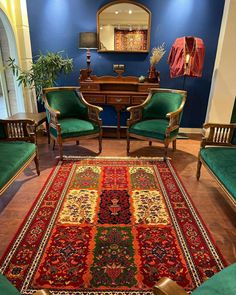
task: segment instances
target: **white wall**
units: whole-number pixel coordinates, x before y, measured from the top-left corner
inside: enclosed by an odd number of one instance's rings
[[[217,53],[209,100],[208,108],[205,122],[220,123],[229,123],[231,118],[232,111],[236,94],[236,0],[225,0],[225,6],[221,29],[218,46]]]

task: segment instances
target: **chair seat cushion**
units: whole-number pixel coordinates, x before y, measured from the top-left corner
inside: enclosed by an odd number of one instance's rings
[[[203,283],[202,285],[192,292],[192,295],[235,295],[236,293],[236,279],[235,281],[236,275],[236,263],[234,263],[224,269]]]
[[[166,129],[169,123],[169,121],[168,120],[158,119],[154,119],[150,120],[146,120],[135,123],[129,127],[129,133],[131,133],[142,136],[150,138],[158,139],[159,140],[164,140],[166,137]],[[170,137],[176,136],[178,132],[178,130],[173,130],[175,131],[171,132]]]
[[[209,167],[210,169],[216,176],[224,185],[234,198],[236,198],[236,148],[224,147],[206,147],[208,148],[201,149],[200,154],[202,158],[206,163]]]
[[[0,153],[1,157],[0,166],[0,187],[3,187],[17,172],[27,161],[36,151],[36,147],[35,144],[27,142],[16,141],[8,142],[10,141],[6,142],[0,142]]]
[[[61,128],[62,139],[69,138],[78,137],[80,136],[94,134],[99,132],[99,126],[96,124],[90,121],[83,120],[75,118],[63,118],[65,119],[60,119],[59,121]],[[50,131],[56,138],[57,134],[57,133],[55,129],[51,128],[50,127]]]

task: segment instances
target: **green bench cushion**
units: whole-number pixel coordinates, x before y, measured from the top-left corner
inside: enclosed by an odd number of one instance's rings
[[[20,292],[10,283],[6,277],[1,274],[0,275],[0,294],[3,295],[20,295]]]
[[[0,187],[3,187],[17,172],[27,161],[32,155],[36,150],[36,148],[35,144],[27,142],[15,141],[13,142],[0,142],[0,153],[1,157],[0,164]]]
[[[165,136],[167,125],[168,127],[169,121],[167,120],[158,119],[154,119],[150,120],[146,120],[135,123],[129,127],[129,132],[134,134],[139,135],[146,137],[154,138],[159,140],[163,140],[167,137]],[[173,137],[177,135],[178,131],[179,130],[174,130],[176,131],[171,132],[170,137]]]
[[[59,121],[61,128],[62,139],[69,138],[78,137],[80,136],[93,134],[99,132],[99,126],[96,124],[92,122],[75,118],[66,118],[64,119],[60,119]],[[57,132],[54,128],[50,128],[50,132],[56,137],[57,137]]]
[[[202,158],[206,163],[209,167],[210,169],[224,185],[231,195],[236,199],[236,148],[218,147],[206,147],[208,148],[201,149],[200,153]]]
[[[236,263],[234,263],[224,269],[203,283],[202,285],[192,292],[192,295],[235,295],[236,293],[236,279],[235,281],[236,275]]]

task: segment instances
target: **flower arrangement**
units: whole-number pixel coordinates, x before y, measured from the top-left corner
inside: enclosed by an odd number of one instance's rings
[[[150,58],[150,62],[151,66],[155,66],[161,59],[165,53],[166,52],[165,47],[165,43],[164,43],[160,46],[152,49],[152,54]]]

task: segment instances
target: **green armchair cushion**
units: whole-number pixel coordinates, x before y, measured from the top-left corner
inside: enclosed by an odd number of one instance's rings
[[[134,134],[146,137],[153,138],[161,140],[163,140],[167,137],[165,136],[167,125],[168,127],[169,122],[168,120],[158,119],[153,119],[151,120],[146,120],[138,122],[130,126],[129,131],[129,133],[134,133]],[[170,137],[176,136],[179,130],[175,130],[171,132]]]
[[[8,280],[4,275],[0,274],[0,294],[3,295],[20,295],[20,293]]]
[[[200,150],[200,154],[202,158],[206,163],[214,174],[217,176],[234,198],[236,198],[236,148],[224,147],[208,147]]]
[[[224,269],[203,283],[202,285],[192,292],[192,295],[235,295],[236,293],[236,279],[235,281],[236,275],[236,263],[234,263]]]
[[[47,94],[47,100],[50,107],[56,110],[60,111],[60,118],[76,117],[82,119],[88,119],[88,108],[81,101],[81,99],[77,92],[73,90],[56,90],[48,93]]]
[[[36,148],[35,144],[27,142],[20,141],[8,142],[10,141],[6,142],[0,142],[0,153],[1,157],[0,164],[0,187],[2,187],[7,183],[9,179],[14,176],[19,169],[19,167],[23,166],[36,150]]]
[[[75,118],[66,118],[62,119],[59,119],[59,123],[61,127],[61,134],[63,139],[68,138],[78,137],[80,136],[93,134],[99,132],[99,127],[97,124],[90,121],[83,120]],[[56,137],[57,137],[57,132],[54,128],[50,128],[50,132]]]
[[[144,108],[142,114],[142,119],[166,119],[166,114],[170,112],[176,111],[180,106],[182,102],[183,98],[181,94],[177,93],[171,93],[166,92],[168,93],[154,93],[150,101]]]

